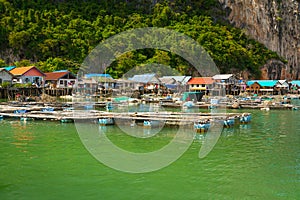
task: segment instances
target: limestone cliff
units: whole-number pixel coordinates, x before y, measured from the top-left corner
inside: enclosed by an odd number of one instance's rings
[[[228,10],[228,14],[227,19],[236,27],[244,29],[246,33],[263,44],[268,48],[274,51],[287,60],[286,64],[276,61],[270,61],[264,66],[262,66],[262,79],[300,79],[300,5],[299,0],[219,0],[224,9]]]

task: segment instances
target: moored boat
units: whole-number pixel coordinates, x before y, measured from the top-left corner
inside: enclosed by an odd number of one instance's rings
[[[98,119],[98,123],[103,126],[108,125],[113,125],[114,123],[114,122],[113,118],[100,118],[102,119]]]
[[[188,101],[183,104],[183,108],[193,108],[194,107],[194,103],[192,101]]]
[[[207,132],[210,127],[210,123],[208,122],[197,122],[199,123],[194,123],[194,130],[198,133],[202,133]]]
[[[227,118],[229,119],[225,119],[224,122],[224,127],[229,128],[233,126],[234,126],[235,120],[231,118]]]
[[[240,122],[243,123],[249,123],[250,122],[252,118],[250,114],[247,114],[247,116],[244,112],[240,118]]]

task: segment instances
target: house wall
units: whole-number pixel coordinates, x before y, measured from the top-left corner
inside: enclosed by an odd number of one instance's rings
[[[253,84],[249,86],[249,90],[253,90],[254,91],[262,89],[261,88],[259,84],[257,83],[253,83]]]
[[[123,90],[130,89],[138,89],[139,84],[134,82],[117,82],[116,84],[116,88],[119,89]]]
[[[11,82],[12,80],[12,76],[4,70],[5,71],[1,71],[0,74],[0,84],[4,82]]]
[[[75,79],[59,79],[56,84],[56,87],[59,88],[72,88],[75,83]]]
[[[116,83],[112,82],[99,82],[100,85],[102,85],[107,89],[111,89],[115,88]]]
[[[19,79],[18,83],[36,83],[41,84],[43,81],[43,77],[41,76],[21,76]]]
[[[206,84],[190,84],[189,87],[190,91],[194,91],[197,90],[202,91],[206,90]]]

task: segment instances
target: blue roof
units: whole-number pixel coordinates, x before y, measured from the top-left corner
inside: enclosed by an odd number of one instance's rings
[[[294,80],[290,82],[294,85],[295,84],[299,86],[300,86],[300,80]]]
[[[99,77],[112,78],[109,74],[100,74],[93,73],[89,74],[85,74],[85,77],[88,78]]]
[[[177,88],[177,85],[175,84],[165,84],[165,86],[169,89],[173,89]]]
[[[4,67],[4,69],[8,70],[6,71],[11,71],[13,69],[17,67],[15,66],[7,66],[9,67]]]
[[[247,85],[249,86],[256,82],[261,86],[264,87],[274,87],[278,81],[276,80],[250,80],[252,81],[247,81]]]

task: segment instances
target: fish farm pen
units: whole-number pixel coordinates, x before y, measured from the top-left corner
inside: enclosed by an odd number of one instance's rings
[[[70,103],[70,106],[61,107],[61,104],[56,105],[52,103],[52,107],[41,104],[27,105],[22,106],[18,105],[14,106],[2,105],[0,107],[0,117],[2,120],[8,118],[16,119],[22,121],[43,120],[58,121],[62,123],[78,122],[91,123],[97,123],[101,126],[120,124],[131,126],[139,125],[145,128],[154,128],[160,126],[189,126],[194,128],[196,132],[203,132],[207,131],[210,125],[216,122],[221,123],[226,127],[232,127],[236,124],[240,124],[249,123],[251,120],[251,113],[229,113],[207,112],[174,112],[168,111],[146,112],[118,112],[94,110],[92,106],[88,104],[83,105],[79,104]],[[99,106],[105,106],[105,104],[99,104]]]

